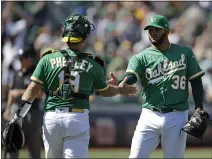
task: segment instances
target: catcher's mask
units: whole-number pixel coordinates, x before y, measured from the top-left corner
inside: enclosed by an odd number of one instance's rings
[[[62,28],[63,26],[64,30],[62,37],[62,41],[68,43],[68,42],[73,43],[78,43],[85,39],[90,32],[90,31],[94,31],[95,29],[94,25],[89,22],[86,16],[81,15],[76,13],[73,14],[72,14],[66,19],[65,23],[62,23]]]
[[[22,148],[23,147],[25,142],[25,138],[24,133],[20,125],[16,123],[7,123],[7,124],[3,133],[2,142],[3,149],[7,151],[8,152],[15,152]]]

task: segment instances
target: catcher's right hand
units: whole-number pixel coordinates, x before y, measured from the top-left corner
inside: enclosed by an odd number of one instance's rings
[[[25,137],[21,126],[22,124],[22,120],[23,119],[19,118],[15,120],[14,119],[7,123],[3,133],[2,141],[2,145],[3,149],[7,151],[8,152],[13,152],[17,151],[23,147],[25,142]]]
[[[185,125],[182,129],[184,131],[190,135],[200,139],[202,139],[203,136],[206,131],[208,123],[209,123],[209,115],[206,111],[198,109],[197,109],[194,114],[193,114],[191,118]]]

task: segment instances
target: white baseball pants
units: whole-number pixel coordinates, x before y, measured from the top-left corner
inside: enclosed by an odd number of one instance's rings
[[[43,127],[43,139],[45,151],[45,157],[48,158],[88,158],[88,148],[90,136],[89,125],[89,118],[88,114],[89,112],[86,108],[84,113],[68,112],[68,108],[57,109],[53,112],[47,112],[44,114]]]
[[[143,108],[141,113],[140,118],[136,127],[132,141],[130,154],[129,158],[149,158],[151,153],[156,149],[160,142],[161,142],[162,147],[164,156],[164,158],[184,158],[184,154],[186,146],[186,138],[187,136],[185,132],[181,131],[181,129],[185,124],[188,120],[188,111],[177,111],[166,113],[162,113],[149,110],[150,109]]]

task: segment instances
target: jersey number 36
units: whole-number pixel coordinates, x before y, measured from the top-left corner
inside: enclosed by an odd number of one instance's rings
[[[185,90],[186,86],[186,77],[184,76],[175,75],[172,77],[173,83],[172,85],[171,85],[173,89],[179,89],[180,87],[181,90]]]

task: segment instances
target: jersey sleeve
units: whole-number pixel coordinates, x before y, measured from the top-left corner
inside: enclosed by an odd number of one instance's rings
[[[97,92],[98,91],[102,91],[106,90],[109,86],[108,82],[107,84],[107,79],[104,72],[103,68],[99,67],[98,71],[96,72],[94,86]]]
[[[44,67],[45,69],[45,58],[44,57],[42,58],[41,59],[37,65],[30,79],[34,82],[37,83],[42,84],[43,85],[45,80],[44,69],[45,71]]]
[[[133,56],[129,61],[128,66],[126,72],[131,73],[132,73],[136,76],[137,80],[139,80],[141,75],[141,68],[142,70],[141,62],[137,56]]]
[[[194,54],[192,50],[192,49],[189,48],[189,54],[188,65],[187,76],[189,80],[189,81],[198,77],[200,77],[204,75],[205,73],[200,67]]]

